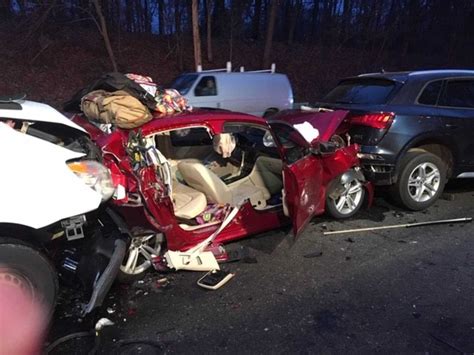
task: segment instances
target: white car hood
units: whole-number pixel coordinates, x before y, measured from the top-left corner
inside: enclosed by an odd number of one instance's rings
[[[0,223],[12,223],[24,225],[34,228],[41,228],[63,219],[88,212],[97,208],[101,202],[101,196],[81,181],[66,165],[66,161],[77,158],[83,155],[31,136],[16,131],[5,124],[0,123]]]
[[[7,118],[30,121],[47,122],[62,124],[83,132],[87,132],[83,128],[72,121],[55,109],[48,105],[32,101],[24,100],[19,100],[14,102],[21,104],[22,108],[21,110],[7,109],[0,109],[0,118]]]

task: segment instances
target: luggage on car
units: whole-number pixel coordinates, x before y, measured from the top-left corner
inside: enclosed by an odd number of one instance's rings
[[[153,95],[146,90],[138,83],[123,74],[115,72],[107,73],[102,76],[91,84],[80,90],[64,105],[64,110],[68,112],[79,112],[82,97],[93,91],[100,90],[104,90],[108,92],[113,92],[123,90],[140,101],[151,110],[154,110],[156,106],[155,95]],[[162,92],[161,88],[157,86],[157,92]]]
[[[81,109],[87,118],[106,124],[112,124],[121,128],[130,129],[138,127],[151,120],[152,115],[146,106],[145,106],[137,99],[124,91],[107,92],[103,90],[96,90],[84,95],[81,101]]]
[[[89,119],[108,126],[100,128],[110,133],[111,125],[126,129],[132,129],[140,126],[154,118],[158,118],[165,115],[191,110],[186,98],[173,89],[164,89],[152,81],[152,77],[136,74],[123,74],[114,72],[105,74],[91,84],[76,93],[71,100],[65,104],[64,110],[70,112],[77,112],[82,111]]]

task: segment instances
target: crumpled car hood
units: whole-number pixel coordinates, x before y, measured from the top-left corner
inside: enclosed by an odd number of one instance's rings
[[[70,170],[66,162],[72,159],[76,159],[85,155],[16,131],[5,124],[0,123],[0,152],[0,165],[2,169],[0,176],[0,223],[12,223],[29,226],[33,228],[41,228],[63,219],[88,212],[99,207],[101,200],[101,196],[89,187]]]
[[[47,122],[65,125],[81,132],[86,132],[86,130],[69,119],[58,111],[46,104],[27,100],[20,100],[15,101],[21,105],[21,109],[4,109],[0,108],[0,118],[9,118],[19,120],[39,122]]]

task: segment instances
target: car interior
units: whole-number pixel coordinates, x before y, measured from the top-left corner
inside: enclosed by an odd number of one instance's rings
[[[196,220],[213,206],[238,206],[248,199],[256,210],[264,210],[282,207],[282,162],[276,147],[263,143],[266,130],[256,126],[235,124],[224,126],[224,133],[211,136],[210,132],[204,127],[196,127],[180,129],[156,133],[151,136],[147,137],[147,144],[152,145],[165,157],[169,167],[171,179],[171,196],[174,208],[174,213],[183,228],[192,229],[219,222],[211,219],[205,223],[196,224]]]

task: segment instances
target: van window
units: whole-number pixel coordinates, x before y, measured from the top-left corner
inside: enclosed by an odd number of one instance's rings
[[[194,91],[194,95],[197,96],[216,96],[217,94],[217,89],[216,84],[215,77],[211,76],[203,76],[197,85]]]
[[[474,108],[474,80],[452,80],[447,82],[446,88],[444,92],[440,101],[441,106],[459,107],[466,108]]]
[[[194,74],[187,74],[185,75],[181,75],[176,78],[171,85],[171,88],[175,89],[182,95],[186,95],[192,86],[196,79],[197,79],[198,75]]]

